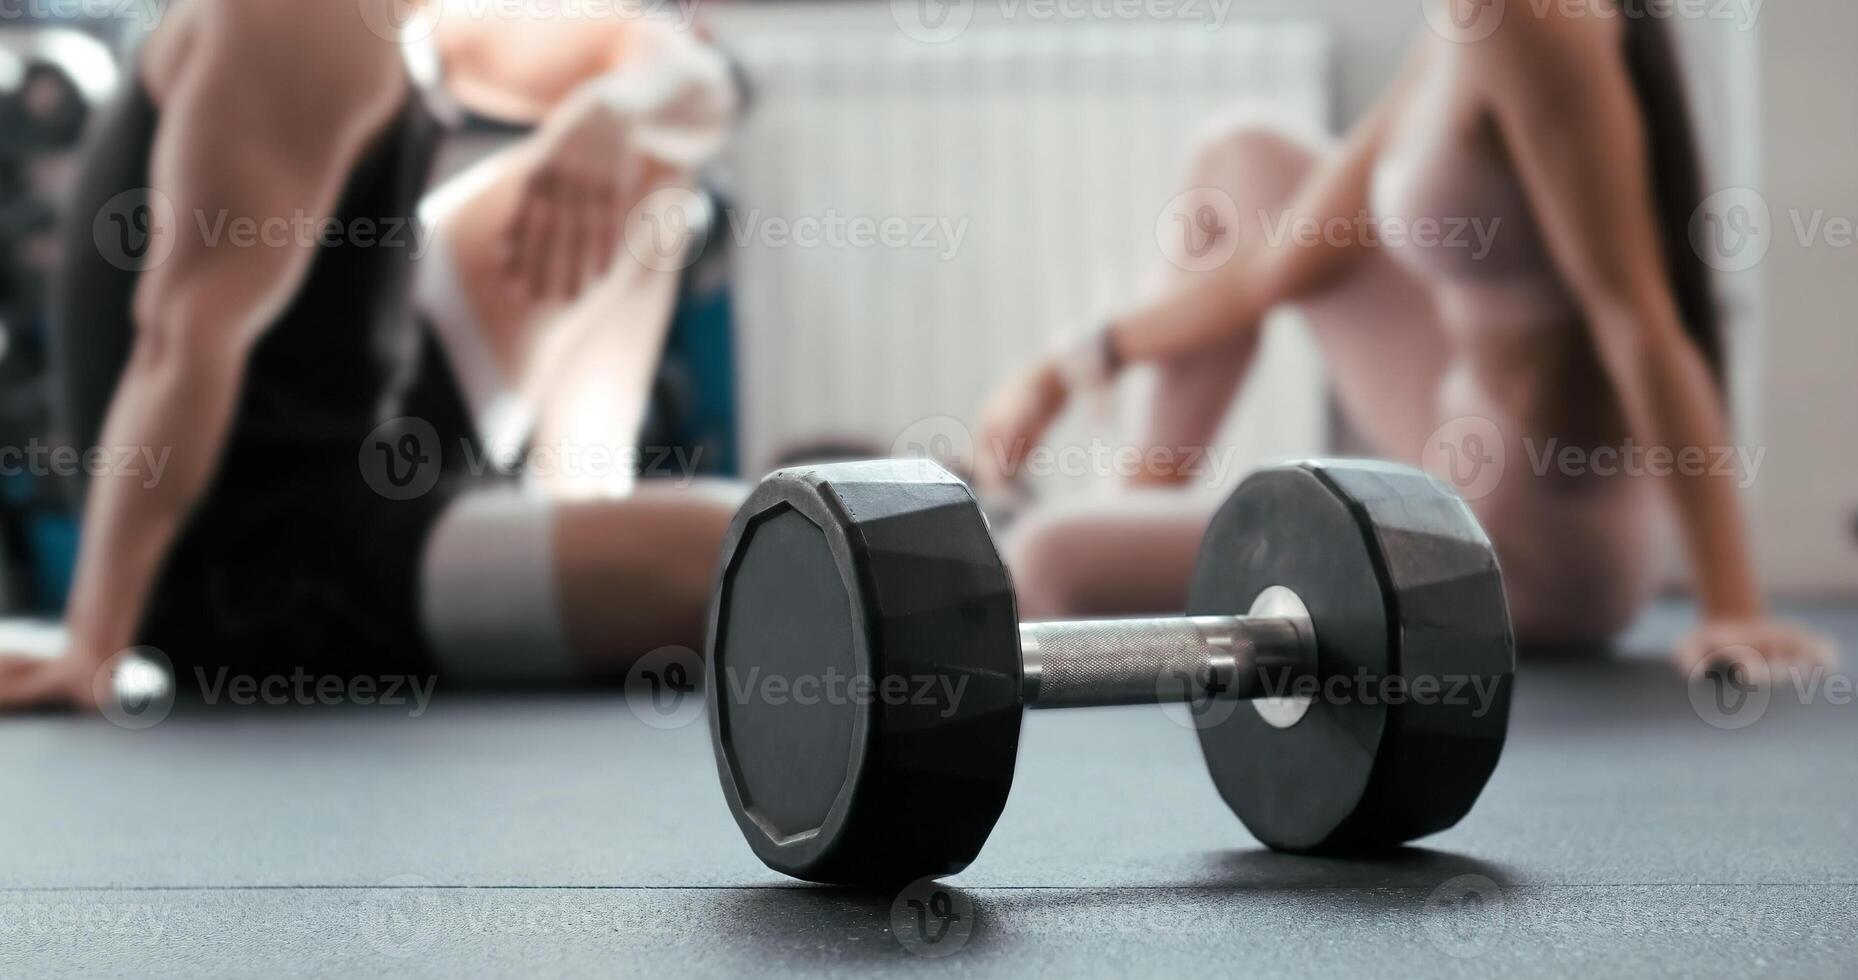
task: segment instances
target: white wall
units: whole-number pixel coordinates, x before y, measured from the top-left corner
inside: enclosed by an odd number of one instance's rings
[[[1684,21],[1679,24],[1711,189],[1751,187],[1772,207],[1771,250],[1764,261],[1749,271],[1719,276],[1731,333],[1732,387],[1738,441],[1766,454],[1751,493],[1759,565],[1766,583],[1785,593],[1858,595],[1858,249],[1827,240],[1801,241],[1794,224],[1818,213],[1848,223],[1858,218],[1858,3],[1848,0],[1790,0],[1762,4],[1753,29],[1720,21]],[[1235,0],[1228,22],[1256,19],[1320,20],[1334,32],[1331,118],[1344,127],[1374,102],[1423,23],[1420,0]],[[723,9],[717,21],[753,21],[755,8]]]
[[[1389,79],[1395,74],[1418,31],[1424,27],[1419,0],[1234,0],[1230,16],[1232,20],[1284,18],[1321,21],[1331,29],[1335,39],[1334,77],[1335,119],[1345,127],[1377,101]]]
[[[1807,593],[1858,594],[1858,247],[1821,237],[1803,241],[1795,230],[1794,215],[1807,222],[1815,212],[1850,223],[1858,218],[1858,6],[1851,0],[1792,0],[1765,5],[1761,17],[1762,72],[1758,100],[1763,115],[1759,146],[1763,159],[1762,191],[1775,220],[1771,251],[1753,274],[1765,278],[1764,333],[1758,373],[1757,410],[1750,438],[1770,451],[1756,489],[1756,522],[1762,569],[1776,587]]]
[[[833,6],[771,5],[720,10],[714,26],[755,80],[756,105],[731,148],[733,212],[726,230],[735,237],[743,456],[751,472],[824,439],[905,453],[935,444],[957,462],[971,454],[973,417],[1000,379],[1149,291],[1167,269],[1161,233],[1195,138],[1209,120],[1239,104],[1260,103],[1291,125],[1317,132],[1331,126],[1330,31],[1306,19],[1234,20],[1215,32],[1193,23],[1150,21],[1108,24],[1006,16],[998,6],[972,3],[957,43],[920,43],[900,30],[888,3]],[[1220,464],[1204,489],[1213,494],[1264,461],[1309,454],[1323,443],[1327,422],[1321,359],[1302,330],[1273,329],[1252,383],[1220,441]],[[1136,372],[1108,412],[1070,412],[1055,440],[1068,454],[1029,473],[1051,494],[1119,488],[1109,455],[1138,449],[1131,435],[1146,421],[1147,372]],[[959,246],[945,249],[811,247],[769,241],[747,229],[812,219],[827,211],[863,219],[947,221],[959,230]]]

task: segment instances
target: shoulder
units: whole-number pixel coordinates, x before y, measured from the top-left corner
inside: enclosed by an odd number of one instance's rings
[[[195,54],[223,68],[239,71],[242,82],[262,89],[338,99],[396,89],[405,74],[401,32],[406,4],[398,0],[359,0],[335,3],[288,0],[190,0],[196,37],[189,43]]]
[[[1484,40],[1463,46],[1464,55],[1495,99],[1529,105],[1581,101],[1625,83],[1622,41],[1628,13],[1603,0],[1572,4],[1512,0],[1498,6],[1505,11],[1499,26]]]
[[[1515,2],[1498,5],[1504,15],[1487,42],[1488,54],[1497,59],[1521,59],[1518,63],[1540,68],[1545,64],[1566,64],[1617,56],[1628,16],[1649,16],[1644,9],[1622,7],[1607,0],[1589,0],[1583,4]]]

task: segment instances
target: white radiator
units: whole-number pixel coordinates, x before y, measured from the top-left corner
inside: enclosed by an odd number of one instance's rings
[[[1217,30],[1183,23],[1009,23],[977,8],[969,29],[948,43],[917,43],[896,27],[887,3],[853,7],[737,6],[716,11],[715,27],[751,75],[757,102],[732,153],[738,216],[722,230],[738,245],[736,286],[745,463],[753,473],[793,446],[825,439],[853,439],[887,448],[926,417],[971,418],[992,386],[1009,370],[1157,283],[1164,267],[1155,224],[1182,181],[1192,140],[1209,118],[1241,101],[1262,100],[1296,120],[1321,128],[1328,122],[1328,35],[1320,25],[1289,22],[1229,23]],[[1326,429],[1318,359],[1301,336],[1275,329],[1244,402],[1272,406],[1231,427],[1224,441],[1245,461],[1319,451]],[[1116,421],[1073,419],[1062,439],[1128,439],[1146,379],[1135,379],[1124,393]]]

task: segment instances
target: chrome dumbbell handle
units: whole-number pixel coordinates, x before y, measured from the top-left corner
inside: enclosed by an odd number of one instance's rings
[[[1267,697],[1288,675],[1313,669],[1316,648],[1306,617],[1275,615],[1267,616],[1169,618],[1029,623],[1020,627],[1027,706],[1045,708],[1188,702],[1214,697],[1249,699]]]

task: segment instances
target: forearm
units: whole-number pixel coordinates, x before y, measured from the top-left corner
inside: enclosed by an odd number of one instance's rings
[[[1737,484],[1751,474],[1738,474],[1710,464],[1729,446],[1731,436],[1722,397],[1699,350],[1677,327],[1674,311],[1667,327],[1638,332],[1643,346],[1638,352],[1613,356],[1629,426],[1634,438],[1652,450],[1668,453],[1672,464],[1660,478],[1671,499],[1685,546],[1693,567],[1699,599],[1707,615],[1729,618],[1761,615],[1765,607],[1754,572],[1746,517]],[[1624,324],[1610,333],[1627,336]]]
[[[1229,268],[1216,275],[1190,280],[1146,304],[1116,317],[1110,326],[1115,354],[1122,364],[1173,360],[1188,357],[1228,343],[1235,337],[1257,327],[1274,302],[1258,275],[1243,272],[1242,253]]]
[[[1187,358],[1229,345],[1256,328],[1274,308],[1317,292],[1343,274],[1358,257],[1359,243],[1285,241],[1274,244],[1255,238],[1244,244],[1227,264],[1211,275],[1187,280],[1163,296],[1116,319],[1113,324],[1116,352],[1123,362],[1166,361]],[[1340,206],[1337,202],[1312,201],[1293,206],[1291,214],[1320,216]]]
[[[220,380],[216,369],[201,370],[198,358],[154,351],[142,343],[127,369],[105,422],[101,442],[104,446],[137,447],[163,463],[151,472],[98,475],[92,482],[84,513],[84,530],[67,618],[75,655],[99,661],[133,644],[149,599],[176,536],[209,485],[233,410],[233,385]]]

